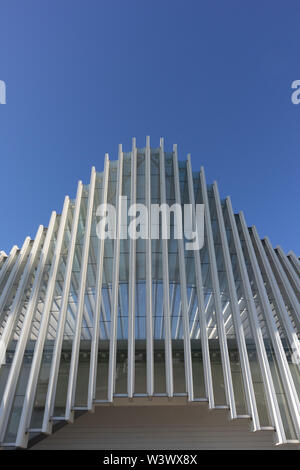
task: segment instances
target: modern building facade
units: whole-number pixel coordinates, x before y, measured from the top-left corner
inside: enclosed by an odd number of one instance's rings
[[[118,429],[119,447],[137,448],[137,441],[125,441],[120,430],[131,419],[135,421],[144,408],[144,421],[136,425],[135,439],[145,433],[140,447],[152,449],[154,445],[179,448],[174,426],[186,431],[185,448],[206,448],[201,440],[208,432],[209,423],[224,419],[221,437],[215,447],[226,441],[230,426],[231,448],[241,432],[238,423],[246,423],[255,438],[254,449],[267,433],[276,447],[297,447],[300,442],[300,353],[299,336],[300,314],[300,261],[292,251],[286,255],[279,246],[274,249],[267,237],[261,240],[255,227],[248,228],[243,213],[234,214],[230,198],[220,199],[217,184],[207,185],[203,168],[193,172],[189,155],[185,161],[178,161],[176,145],[171,152],[165,152],[162,138],[158,148],[151,148],[149,137],[144,148],[137,149],[134,138],[131,152],[124,152],[120,145],[118,160],[111,162],[106,154],[103,173],[92,169],[89,185],[78,184],[76,199],[65,198],[61,214],[52,213],[47,229],[40,225],[34,239],[26,238],[21,249],[14,246],[9,254],[0,251],[0,441],[2,448],[26,448],[45,435],[44,449],[58,423],[70,423],[62,429],[78,429],[76,415],[86,413],[79,418],[86,426],[105,416],[117,424],[105,445],[111,449]],[[204,205],[204,244],[200,250],[187,250],[185,238],[174,238],[175,219],[170,219],[170,238],[126,238],[122,236],[130,224],[130,215],[122,211],[120,196],[126,196],[130,203],[142,204],[148,209],[147,228],[153,227],[150,204],[190,205],[194,229],[197,203]],[[108,203],[116,208],[115,238],[100,239],[97,229],[100,203]],[[171,423],[160,443],[155,444],[155,426],[151,416],[158,415],[170,417]],[[59,447],[68,448],[65,430]],[[183,416],[181,428],[176,420],[176,413]],[[159,234],[165,221],[162,216],[158,225]],[[165,424],[157,418],[157,431]]]

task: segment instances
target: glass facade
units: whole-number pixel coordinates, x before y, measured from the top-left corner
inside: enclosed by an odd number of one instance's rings
[[[3,446],[26,447],[31,435],[51,432],[53,423],[63,420],[72,421],[75,410],[88,410],[121,397],[133,398],[158,396],[185,397],[187,401],[207,401],[209,408],[227,408],[231,419],[250,418],[253,431],[273,429],[276,444],[300,441],[299,373],[300,363],[299,331],[300,315],[300,260],[292,253],[287,255],[278,247],[274,250],[267,239],[260,240],[255,227],[248,229],[242,213],[233,214],[230,198],[220,199],[216,183],[207,186],[204,171],[192,171],[190,158],[178,162],[176,145],[171,152],[164,152],[162,139],[159,148],[151,148],[147,139],[146,148],[137,149],[133,140],[132,152],[123,152],[120,146],[118,160],[110,161],[106,155],[104,171],[99,174],[93,167],[89,186],[79,183],[75,200],[66,197],[61,215],[52,212],[48,228],[40,227],[34,240],[26,239],[21,249],[14,247],[9,255],[0,251],[0,403],[0,441]],[[162,239],[163,215],[159,218],[157,239],[123,237],[132,220],[120,204],[120,196],[127,196],[127,204],[142,204],[148,208],[153,204],[190,204],[194,220],[196,204],[204,204],[204,246],[198,250],[186,250],[186,239],[175,239],[176,219],[170,215],[170,239]],[[102,203],[111,204],[116,210],[116,237],[101,240],[96,232],[99,219],[98,207]],[[149,234],[155,221],[149,211],[146,225]]]

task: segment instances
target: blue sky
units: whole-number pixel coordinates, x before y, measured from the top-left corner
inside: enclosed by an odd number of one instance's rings
[[[123,143],[124,149],[130,149],[132,136],[136,136],[138,146],[144,146],[146,135],[150,135],[152,146],[158,146],[160,136],[164,136],[166,149],[177,143],[181,159],[190,151],[194,170],[204,165],[208,182],[218,180],[221,196],[231,195],[234,209],[244,211],[248,225],[256,224],[261,237],[268,235],[273,245],[280,244],[287,251],[291,248],[300,256],[300,106],[291,103],[291,83],[300,77],[300,53],[299,1],[165,0],[0,0],[0,80],[5,80],[7,88],[7,105],[0,105],[0,208],[1,212],[0,248],[9,251],[13,244],[21,245],[27,235],[34,236],[39,224],[47,226],[52,209],[60,212],[65,194],[75,197],[78,179],[88,182],[92,164],[102,172],[105,151],[115,158],[119,141]]]

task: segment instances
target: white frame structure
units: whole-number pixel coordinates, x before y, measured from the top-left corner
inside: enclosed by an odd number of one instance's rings
[[[255,227],[248,228],[242,212],[235,214],[229,197],[221,200],[217,184],[207,185],[204,170],[193,171],[190,154],[186,160],[178,160],[177,144],[168,152],[161,137],[158,148],[151,148],[148,136],[144,148],[137,148],[135,137],[130,152],[124,152],[120,144],[117,162],[105,155],[104,172],[98,173],[93,166],[89,185],[79,181],[75,200],[66,196],[61,214],[52,213],[47,228],[40,226],[34,239],[26,238],[21,249],[14,245],[10,253],[0,252],[0,443],[2,447],[26,448],[36,434],[50,435],[58,422],[72,423],[79,412],[93,412],[96,406],[111,404],[118,398],[130,400],[132,406],[142,397],[150,402],[156,397],[163,397],[171,403],[177,399],[193,402],[206,402],[209,409],[226,409],[230,419],[248,419],[252,431],[274,430],[274,444],[300,443],[300,406],[299,402],[300,364],[300,260],[292,250],[286,255],[280,246],[273,248],[268,237],[261,240]],[[189,203],[192,217],[192,231],[196,230],[197,204],[204,204],[204,247],[188,252],[184,238],[171,239],[151,240],[153,217],[151,209],[153,203],[182,206]],[[147,237],[141,245],[138,239],[130,239],[127,244],[122,241],[129,219],[123,214],[123,199],[126,195],[131,204],[143,202],[147,210]],[[112,204],[116,211],[114,239],[97,238],[98,203]],[[160,209],[159,233],[168,223],[166,213]]]

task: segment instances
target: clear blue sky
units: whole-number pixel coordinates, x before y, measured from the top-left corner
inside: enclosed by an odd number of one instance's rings
[[[248,225],[256,224],[261,237],[268,235],[273,245],[281,244],[285,250],[293,249],[300,256],[300,106],[291,103],[291,83],[300,77],[300,1],[161,0],[0,0],[0,78],[7,84],[7,105],[0,105],[0,211],[0,248],[9,251],[13,244],[21,245],[27,235],[34,236],[39,223],[47,225],[52,210],[61,211],[65,194],[75,197],[78,179],[88,182],[92,164],[102,172],[105,151],[115,158],[119,141],[129,150],[132,136],[136,136],[138,146],[144,146],[145,136],[150,134],[152,145],[158,146],[160,136],[165,136],[165,147],[171,149],[172,143],[177,143],[181,159],[190,151],[194,170],[204,165],[208,182],[218,180],[221,196],[231,195],[234,209],[244,211]]]

